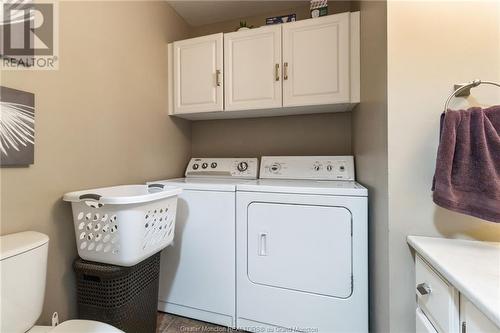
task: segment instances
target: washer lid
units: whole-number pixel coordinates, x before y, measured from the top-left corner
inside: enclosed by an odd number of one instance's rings
[[[361,196],[366,197],[368,194],[368,190],[357,182],[353,181],[339,181],[305,180],[293,180],[271,179],[261,179],[259,180],[237,185],[237,191],[259,192],[280,193],[307,194],[329,195],[348,196]]]
[[[158,181],[148,182],[148,184],[157,183],[169,185],[177,186],[185,190],[197,190],[214,191],[218,191],[235,192],[237,185],[253,182],[255,181],[250,180],[246,180],[230,178],[179,178],[175,179],[164,180]]]
[[[96,321],[86,320],[68,320],[55,327],[48,332],[53,333],[124,333],[123,331],[116,328],[108,324]]]

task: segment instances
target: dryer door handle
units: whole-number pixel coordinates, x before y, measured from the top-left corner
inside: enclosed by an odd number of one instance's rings
[[[259,247],[258,255],[261,256],[267,256],[268,254],[268,233],[264,232],[260,232],[258,237]]]

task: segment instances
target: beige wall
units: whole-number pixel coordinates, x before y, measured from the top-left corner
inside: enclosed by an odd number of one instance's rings
[[[351,113],[336,113],[332,114],[294,116],[267,118],[202,121],[192,122],[192,148],[193,156],[217,156],[221,157],[236,156],[289,155],[327,155],[352,154],[351,141]],[[260,26],[265,24],[266,17],[296,13],[298,20],[309,18],[309,6],[302,6],[288,10],[268,13],[268,14],[226,21],[192,28],[191,33],[192,37],[221,32],[231,32],[237,30],[240,21],[246,21],[248,25]],[[352,7],[350,1],[337,1],[330,4],[329,13],[333,13],[349,11]]]
[[[265,155],[345,155],[351,154],[351,113],[339,113],[337,114],[325,114],[301,116],[277,117],[254,119],[243,119],[204,121],[194,122],[192,126],[192,156],[217,156],[221,157],[242,156],[250,156],[259,157]]]
[[[1,168],[1,235],[26,230],[35,230],[48,234],[50,238],[46,300],[40,323],[48,324],[51,312],[58,311],[62,320],[75,316],[75,294],[72,264],[76,252],[70,205],[61,201],[61,196],[68,191],[116,184],[139,183],[153,179],[181,176],[190,153],[190,123],[167,117],[167,81],[166,50],[167,42],[187,37],[188,27],[165,2],[60,2],[60,69],[56,71],[22,71],[1,73],[1,85],[35,93],[36,102],[36,140],[34,165],[26,168]]]
[[[360,2],[361,50],[361,103],[353,110],[353,151],[356,161],[357,180],[369,188],[369,241],[370,291],[370,331],[375,332],[389,332],[389,298],[388,207],[387,139],[387,47],[386,38],[387,34],[386,23],[387,6],[385,1],[364,1]]]
[[[500,240],[500,225],[486,222],[437,207],[432,202],[430,189],[435,163],[439,129],[439,119],[445,100],[451,92],[454,83],[465,82],[478,78],[500,82],[500,2],[409,2],[391,1],[388,5],[388,121],[389,187],[390,287],[391,332],[414,332],[414,314],[415,305],[413,260],[405,239],[408,234],[490,240]],[[490,105],[500,103],[500,89],[491,87],[480,87],[474,89],[468,103]],[[459,106],[456,101],[452,106]]]

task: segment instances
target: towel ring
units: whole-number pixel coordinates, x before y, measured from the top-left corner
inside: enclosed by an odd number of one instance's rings
[[[461,93],[465,91],[478,86],[482,84],[487,84],[495,86],[500,87],[500,84],[492,81],[487,81],[475,80],[470,83],[462,86],[461,86],[452,93],[447,99],[444,108],[443,112],[446,113],[448,109],[448,106],[450,102],[453,97],[458,97],[462,94]]]

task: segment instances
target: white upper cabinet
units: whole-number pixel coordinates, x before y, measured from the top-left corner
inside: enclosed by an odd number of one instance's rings
[[[173,114],[186,114],[219,111],[223,111],[223,33],[211,35],[179,41],[173,43],[173,87]]]
[[[343,13],[310,20],[299,21],[283,25],[283,64],[284,68],[283,87],[283,106],[295,106],[342,103],[350,103],[350,13]]]
[[[226,111],[282,107],[281,65],[281,26],[273,25],[256,29],[224,34],[224,57],[225,107]]]
[[[294,22],[222,34],[217,34],[170,43],[168,50],[169,86],[169,114],[193,120],[204,119],[241,118],[314,113],[350,111],[360,100],[360,63],[359,12],[337,14]]]

